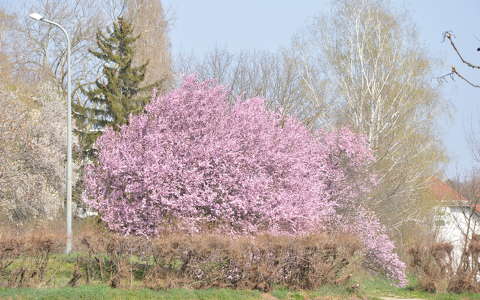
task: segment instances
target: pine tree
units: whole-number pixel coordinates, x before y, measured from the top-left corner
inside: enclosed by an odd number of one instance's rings
[[[147,86],[140,87],[144,79],[148,62],[135,67],[132,63],[135,53],[134,43],[140,36],[134,36],[132,24],[120,16],[113,25],[113,29],[107,28],[107,35],[98,30],[96,37],[98,50],[88,50],[91,54],[103,61],[103,76],[96,80],[93,89],[81,89],[87,100],[85,105],[76,104],[74,108],[77,121],[77,133],[82,149],[81,156],[91,158],[95,156],[93,146],[96,140],[101,134],[104,128],[108,126],[117,131],[121,125],[128,123],[129,114],[140,114],[151,96],[146,93],[161,82],[156,82]]]

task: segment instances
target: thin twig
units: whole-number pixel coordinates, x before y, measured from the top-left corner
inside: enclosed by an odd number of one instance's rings
[[[439,80],[443,80],[447,77],[449,77],[453,80],[454,80],[454,76],[456,76],[463,80],[473,87],[478,88],[480,88],[480,84],[476,84],[472,82],[458,72],[454,66],[452,66],[451,72],[446,74],[439,77],[438,78]]]
[[[453,41],[454,36],[452,32],[447,31],[443,33],[443,40],[448,39],[452,47],[462,62],[463,63],[469,67],[475,69],[480,69],[480,65],[475,65],[471,63],[464,59],[460,52]],[[471,86],[476,88],[480,88],[480,84],[473,83],[473,82],[468,79],[456,70],[455,66],[451,66],[451,72],[448,73],[437,78],[440,81],[445,80],[446,77],[450,77],[450,79],[454,80],[454,76],[456,76],[463,80]]]
[[[444,31],[444,38],[448,39],[451,45],[456,53],[463,63],[472,68],[476,69],[480,69],[480,66],[476,65],[473,64],[465,60],[457,48],[453,40],[454,35],[450,32],[446,31],[445,33]]]

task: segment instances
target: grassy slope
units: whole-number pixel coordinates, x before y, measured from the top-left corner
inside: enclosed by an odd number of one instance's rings
[[[17,289],[0,289],[0,299],[69,299],[142,299],[189,300],[272,300],[278,299],[287,300],[325,299],[332,300],[358,299],[343,289],[336,287],[328,287],[315,291],[290,291],[283,289],[277,289],[268,294],[263,294],[257,291],[249,291],[222,289],[190,290],[188,289],[171,289],[163,291],[154,291],[146,289],[127,290],[113,289],[103,285],[97,285],[95,286],[83,286],[76,288],[58,288],[36,289],[27,288]]]
[[[255,291],[237,291],[222,289],[196,290],[178,289],[172,289],[165,291],[154,291],[146,289],[132,290],[126,290],[114,289],[100,285],[95,286],[83,286],[76,288],[63,288],[31,289],[26,288],[18,289],[0,289],[0,299],[55,299],[90,299],[94,300],[99,299],[149,299],[182,300],[194,299],[211,300],[255,300],[261,297],[260,293]]]
[[[391,283],[384,279],[378,278],[370,278],[368,279],[362,280],[363,292],[370,297],[377,298],[384,296],[400,298],[414,298],[423,299],[446,300],[480,300],[480,294],[470,294],[466,293],[458,294],[433,294],[426,292],[415,290],[410,286],[406,288],[398,288],[392,285]],[[414,280],[410,278],[410,282],[414,282]]]
[[[386,281],[379,279],[374,280],[370,279],[363,282],[364,287],[359,295],[352,295],[343,288],[328,286],[315,291],[291,291],[284,289],[276,289],[268,294],[263,294],[257,291],[249,291],[222,289],[190,290],[188,289],[171,289],[163,291],[156,291],[145,289],[124,290],[120,289],[113,289],[103,285],[95,285],[83,286],[75,288],[56,288],[34,289],[30,288],[12,289],[0,289],[0,299],[73,299],[142,299],[189,300],[273,300],[277,299],[286,300],[334,300],[357,299],[360,295],[364,299],[378,299],[382,296],[443,300],[480,300],[480,294],[463,294],[459,295],[447,294],[433,294],[405,289],[401,289],[390,286]]]
[[[156,291],[145,289],[123,290],[110,288],[104,285],[97,285],[83,286],[75,288],[56,288],[34,289],[30,288],[12,289],[0,289],[0,299],[51,299],[55,300],[64,299],[140,299],[191,300],[273,300],[277,299],[286,300],[334,300],[359,299],[359,296],[365,299],[378,300],[382,296],[443,300],[480,300],[480,294],[464,294],[460,295],[446,294],[429,294],[424,292],[414,291],[392,287],[388,282],[380,279],[370,279],[363,282],[364,287],[359,295],[352,295],[344,289],[339,287],[329,286],[323,288],[315,291],[291,291],[284,289],[276,289],[268,294],[263,294],[257,291],[249,291],[222,289],[190,290],[188,289],[171,289],[163,291]]]

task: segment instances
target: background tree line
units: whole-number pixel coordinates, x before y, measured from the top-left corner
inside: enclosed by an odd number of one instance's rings
[[[331,14],[319,16],[301,32],[294,36],[290,45],[276,52],[263,52],[257,51],[234,53],[221,49],[216,49],[202,57],[175,56],[173,64],[168,37],[168,21],[158,0],[94,1],[68,0],[60,4],[52,0],[36,1],[33,7],[25,6],[19,9],[16,16],[2,12],[0,18],[1,58],[1,72],[13,78],[9,87],[1,87],[16,95],[24,93],[29,100],[34,95],[49,98],[40,92],[40,87],[47,85],[57,103],[63,103],[65,91],[65,46],[62,36],[54,28],[27,20],[22,17],[35,10],[64,25],[72,35],[74,94],[74,101],[78,108],[98,109],[86,91],[92,91],[93,82],[105,83],[104,69],[110,65],[88,51],[98,49],[96,35],[99,30],[103,33],[121,16],[133,24],[133,36],[140,35],[134,44],[133,65],[137,67],[148,61],[140,86],[148,86],[161,80],[160,94],[176,85],[183,74],[197,73],[200,79],[214,78],[231,90],[231,103],[255,96],[267,98],[269,108],[285,116],[297,116],[311,129],[348,126],[355,132],[365,135],[377,159],[369,168],[376,173],[380,184],[370,196],[358,200],[372,209],[398,238],[408,225],[417,223],[429,206],[425,193],[429,177],[440,172],[441,163],[445,161],[445,154],[433,124],[445,107],[432,78],[433,59],[420,47],[413,27],[404,16],[392,10],[386,1],[375,0],[335,1]],[[95,130],[92,118],[78,118],[77,130]],[[18,196],[13,200],[2,190],[1,201],[22,208],[22,197]],[[58,196],[52,198],[58,209],[62,206],[62,184],[57,189]],[[52,160],[63,164],[64,154],[60,149]],[[77,162],[79,171],[87,158],[81,157]],[[45,124],[44,130],[53,133],[52,124]],[[12,136],[15,132],[5,129],[5,135]],[[40,156],[33,155],[31,161],[40,160]],[[7,138],[2,138],[2,144],[9,144]],[[57,125],[61,128],[65,122],[59,121]],[[150,92],[144,91],[142,96],[148,96]],[[10,104],[18,107],[17,100]],[[232,95],[242,95],[238,100]],[[77,195],[82,191],[79,184]],[[11,182],[4,178],[5,185]],[[5,96],[0,101],[7,101]]]

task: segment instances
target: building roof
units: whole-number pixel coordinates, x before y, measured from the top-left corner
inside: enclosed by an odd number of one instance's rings
[[[448,184],[436,177],[435,176],[430,179],[430,190],[433,195],[437,200],[442,201],[460,201],[458,202],[468,201],[468,199],[455,190],[455,189]]]
[[[471,206],[472,204],[475,206],[475,210],[480,213],[480,204],[474,204],[467,198],[454,189],[453,187],[441,180],[437,177],[433,176],[430,180],[430,190],[435,199],[442,203],[443,205],[448,206]]]

